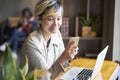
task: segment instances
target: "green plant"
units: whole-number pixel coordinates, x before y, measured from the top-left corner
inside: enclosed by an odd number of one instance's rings
[[[79,19],[80,17],[80,21],[83,26],[90,26],[91,24],[92,19],[91,17],[88,21],[85,17],[86,16],[80,16]]]
[[[97,28],[100,21],[100,16],[90,16],[90,18],[88,20],[84,17],[86,16],[82,16],[78,17],[80,18],[80,23],[84,26],[91,26],[92,30],[93,31],[97,31]]]
[[[6,45],[6,49],[2,58],[2,76],[3,80],[37,80],[37,78],[35,74],[35,71],[32,72],[27,75],[28,69],[28,60],[27,56],[25,56],[26,58],[26,62],[23,68],[21,69],[18,67],[17,66],[15,60],[12,56],[12,52],[8,45]]]
[[[97,31],[99,23],[100,23],[100,16],[92,16],[91,26],[92,30],[93,31]]]

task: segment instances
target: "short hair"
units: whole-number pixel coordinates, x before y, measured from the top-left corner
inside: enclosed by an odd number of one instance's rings
[[[27,7],[26,9],[25,7],[22,11],[22,16],[25,16],[25,12],[28,12],[30,16],[28,17],[32,17],[33,15],[33,13],[31,9]]]
[[[39,16],[39,20],[40,18],[41,20],[43,15],[56,12],[60,9],[62,10],[62,16],[63,14],[63,7],[61,3],[55,0],[43,0],[41,1],[40,1],[36,4],[35,9],[35,14],[38,18]]]

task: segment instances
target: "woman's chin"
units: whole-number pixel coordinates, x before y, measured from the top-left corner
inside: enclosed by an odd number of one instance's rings
[[[52,34],[54,34],[58,32],[58,30],[55,30],[51,31]]]
[[[53,34],[57,33],[57,31],[53,31],[55,32],[50,32]]]

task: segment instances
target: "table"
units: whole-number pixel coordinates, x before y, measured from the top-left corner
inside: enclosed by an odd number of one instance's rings
[[[120,80],[120,67],[119,64],[112,61],[109,61],[105,60],[103,64],[101,72],[101,77],[102,75],[103,80],[116,80],[118,77],[119,79],[118,80]],[[95,64],[96,60],[95,59],[81,58],[79,59],[74,59],[74,60],[70,62],[70,68],[69,66],[68,70],[73,67],[78,67],[89,68],[93,68]],[[61,72],[60,75],[54,80],[59,80],[59,78],[66,72]]]

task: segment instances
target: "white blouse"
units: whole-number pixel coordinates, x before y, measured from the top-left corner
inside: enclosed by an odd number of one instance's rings
[[[47,70],[51,68],[51,67],[59,57],[60,57],[64,50],[64,46],[60,31],[57,32],[59,33],[57,33],[53,35],[52,35],[49,45],[48,49],[47,47],[47,43],[44,38],[42,34],[42,32],[40,28],[38,28],[38,29],[30,34],[25,41],[24,45],[23,46],[23,53],[27,54],[29,59],[29,67],[30,65],[32,69],[35,68],[41,69],[43,70]]]

